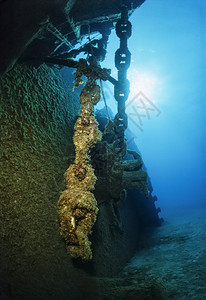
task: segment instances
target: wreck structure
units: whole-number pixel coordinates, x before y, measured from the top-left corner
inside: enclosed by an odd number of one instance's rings
[[[72,295],[72,299],[94,299],[105,296],[113,300],[113,289],[104,291],[107,283],[91,276],[110,278],[114,277],[119,273],[138,248],[138,244],[145,229],[161,225],[163,220],[157,215],[161,210],[154,205],[158,198],[154,196],[151,182],[138,149],[128,149],[125,134],[127,123],[125,104],[129,94],[129,83],[126,77],[131,55],[127,46],[127,41],[132,32],[129,17],[145,0],[121,1],[50,0],[42,1],[18,1],[2,0],[0,4],[0,31],[2,43],[0,62],[0,90],[1,142],[2,146],[0,159],[1,167],[0,183],[1,187],[0,200],[0,252],[0,292],[9,299],[68,299],[68,295]],[[103,115],[95,116],[94,107],[104,95],[102,81],[110,80],[114,87],[114,96],[117,101],[118,113],[113,119],[108,118],[103,126]],[[105,59],[108,37],[114,27],[121,45],[115,54],[115,62],[118,72],[118,78],[111,77],[110,70],[101,68],[101,62]],[[134,288],[134,292],[146,299],[144,295],[149,294],[152,288],[148,282],[143,286]],[[77,59],[80,53],[86,54],[86,59]],[[118,295],[116,299],[128,299],[126,295]]]

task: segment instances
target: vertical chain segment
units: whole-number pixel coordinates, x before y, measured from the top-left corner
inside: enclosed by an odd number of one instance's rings
[[[129,94],[129,82],[127,78],[127,71],[130,65],[131,61],[131,54],[127,46],[127,41],[131,34],[132,28],[131,24],[128,20],[128,9],[126,6],[122,8],[121,17],[116,24],[116,33],[120,40],[120,45],[119,49],[115,53],[115,66],[118,71],[118,81],[115,85],[114,90],[114,96],[118,104],[118,112],[115,118],[117,134],[120,140],[124,141],[124,132],[128,125],[128,118],[125,111],[125,103],[128,98]]]

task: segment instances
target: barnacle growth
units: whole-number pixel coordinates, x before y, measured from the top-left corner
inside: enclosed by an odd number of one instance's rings
[[[75,161],[66,171],[65,176],[67,188],[60,197],[58,204],[58,215],[61,231],[61,235],[65,238],[68,251],[73,258],[80,258],[84,260],[88,260],[92,259],[91,243],[88,238],[88,235],[91,234],[92,228],[95,222],[98,211],[96,199],[91,191],[93,190],[97,179],[94,173],[93,167],[90,163],[90,158],[88,152],[90,148],[94,146],[96,142],[101,140],[101,133],[98,129],[98,125],[94,115],[94,105],[97,104],[100,99],[100,87],[96,84],[95,80],[90,77],[87,82],[80,95],[81,111],[80,116],[77,120],[74,128],[75,130],[73,140],[75,147]]]

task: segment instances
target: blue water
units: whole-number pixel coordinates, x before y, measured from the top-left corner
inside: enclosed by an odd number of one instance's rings
[[[132,62],[128,74],[131,85],[131,95],[127,102],[133,104],[128,106],[129,130],[133,135],[136,143],[141,152],[144,161],[152,181],[154,192],[158,197],[160,206],[164,212],[172,209],[205,207],[206,197],[205,189],[206,177],[205,173],[206,133],[205,129],[206,125],[205,116],[206,107],[205,103],[206,51],[205,47],[206,39],[205,31],[206,25],[206,2],[202,0],[193,1],[189,0],[147,0],[140,8],[136,10],[130,19],[133,26],[133,33],[128,42],[132,57]],[[117,77],[114,65],[114,54],[120,42],[113,31],[108,47],[108,53],[104,65],[112,69],[112,76]],[[131,115],[133,109],[141,104],[132,100],[139,92],[143,93],[143,103],[154,110],[149,110],[149,117],[146,111],[139,108],[139,114],[146,115],[139,120],[137,116]],[[112,97],[112,87],[107,83],[105,87],[109,105],[115,113],[116,104]],[[140,101],[138,96],[136,101]]]

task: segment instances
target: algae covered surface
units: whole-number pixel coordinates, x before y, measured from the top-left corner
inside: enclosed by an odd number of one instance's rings
[[[18,66],[1,79],[0,84],[1,147],[0,160],[0,238],[1,242],[0,247],[0,279],[2,288],[9,292],[11,298],[15,295],[16,299],[21,299],[27,292],[37,299],[50,295],[52,299],[57,297],[61,290],[59,286],[64,284],[70,286],[74,276],[74,271],[69,257],[64,251],[59,233],[59,227],[56,221],[57,215],[57,201],[61,192],[65,186],[63,174],[71,161],[74,153],[72,140],[74,120],[79,108],[77,97],[70,92],[72,88],[72,78],[67,79],[57,70],[42,65],[39,69],[23,66]]]

